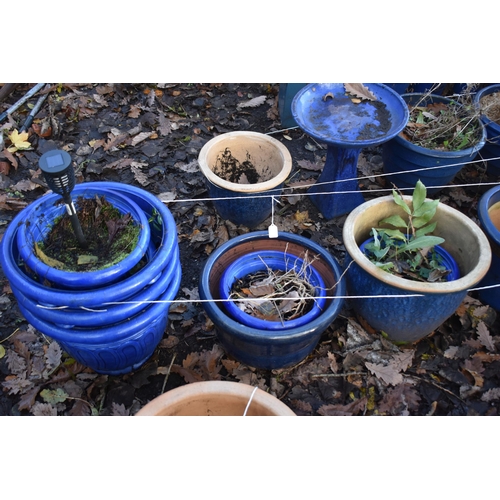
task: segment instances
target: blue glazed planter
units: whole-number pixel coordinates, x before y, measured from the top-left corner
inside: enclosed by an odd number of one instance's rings
[[[500,201],[500,186],[495,186],[486,192],[481,198],[478,207],[478,216],[480,224],[488,239],[492,250],[492,259],[490,268],[483,280],[479,283],[478,287],[486,287],[500,284],[500,230],[496,227],[491,218],[489,211],[491,207]],[[491,306],[498,311],[500,311],[500,287],[495,287],[478,291],[479,297],[482,302]]]
[[[135,203],[117,192],[106,190],[101,187],[89,187],[85,184],[79,184],[72,190],[73,197],[93,198],[97,196],[102,196],[123,214],[129,213],[140,227],[140,232],[136,247],[122,260],[104,269],[85,272],[72,272],[60,270],[45,264],[34,252],[35,243],[43,242],[57,219],[66,214],[65,205],[60,203],[61,197],[57,194],[52,194],[42,197],[31,204],[23,211],[24,216],[17,235],[17,242],[20,254],[26,265],[38,276],[41,281],[46,280],[67,289],[81,289],[89,286],[96,287],[104,286],[120,279],[137,265],[146,253],[150,242],[150,229],[147,216]]]
[[[17,244],[17,236],[23,217],[23,212],[19,213],[8,226],[0,246],[0,262],[21,310],[26,319],[42,333],[60,342],[63,349],[80,362],[100,373],[119,375],[136,369],[152,355],[163,335],[167,321],[170,303],[175,297],[180,286],[181,272],[175,220],[165,205],[153,195],[136,187],[110,182],[87,183],[86,188],[99,187],[109,194],[120,193],[131,200],[135,200],[150,221],[153,247],[148,248],[147,263],[134,273],[127,272],[121,281],[99,288],[90,287],[80,290],[69,290],[54,286],[49,287],[37,281],[23,263]]]
[[[467,162],[472,162],[486,142],[486,132],[483,127],[481,140],[473,147],[458,151],[441,151],[424,148],[416,145],[398,135],[382,145],[383,170],[387,174],[387,180],[401,189],[413,189],[419,179],[425,184],[428,194],[434,194],[440,191],[439,186],[445,186],[449,184]],[[421,101],[423,105],[434,103],[449,103],[450,99],[436,95],[430,95]],[[420,101],[425,94],[417,93],[401,95],[407,104],[413,105]]]
[[[235,281],[251,274],[269,269],[288,272],[294,269],[298,276],[308,281],[315,289],[316,298],[313,302],[311,310],[299,317],[288,321],[271,321],[258,318],[241,310],[238,306],[238,302],[233,302],[229,300],[223,304],[229,315],[234,319],[248,326],[265,330],[282,330],[297,327],[308,323],[318,316],[324,308],[326,301],[326,292],[324,283],[319,273],[311,265],[305,266],[304,260],[286,253],[271,251],[264,251],[260,252],[253,252],[234,261],[223,273],[220,284],[220,294],[222,299],[229,299],[232,287]]]
[[[384,332],[395,342],[410,343],[418,341],[428,335],[453,314],[465,297],[469,289],[474,287],[485,275],[491,263],[491,252],[487,238],[478,226],[464,214],[444,204],[439,204],[434,219],[438,224],[433,234],[446,239],[442,247],[449,252],[458,265],[461,277],[455,280],[439,283],[424,283],[400,278],[380,269],[367,258],[360,249],[360,245],[369,238],[371,228],[379,226],[379,221],[391,215],[405,216],[403,210],[395,205],[391,195],[366,202],[349,214],[343,228],[343,238],[347,253],[345,265],[348,292],[353,309],[374,328]],[[411,203],[411,197],[407,196],[405,200]]]
[[[482,158],[486,160],[488,172],[494,175],[500,175],[500,124],[494,122],[487,117],[484,112],[481,112],[481,119],[485,126],[487,135],[487,140],[481,152]],[[484,88],[475,95],[474,101],[479,107],[481,98],[482,98],[493,93],[500,92],[500,84],[495,84]]]
[[[281,233],[278,238],[269,239],[267,231],[257,231],[238,236],[228,241],[211,254],[205,265],[200,278],[199,291],[205,311],[215,325],[218,337],[224,349],[238,360],[250,366],[265,369],[276,369],[294,365],[304,359],[313,351],[320,339],[321,335],[333,322],[339,313],[343,304],[345,289],[344,283],[340,280],[341,268],[329,253],[318,245],[303,237],[289,233]],[[226,313],[219,293],[220,283],[223,273],[235,260],[249,252],[273,251],[286,252],[304,259],[307,252],[308,258],[324,282],[327,293],[326,303],[322,313],[305,326],[276,331],[272,331],[249,327],[233,319]]]
[[[405,126],[409,117],[408,109],[400,95],[393,89],[383,84],[375,83],[363,84],[377,99],[354,103],[346,93],[344,83],[312,83],[301,89],[296,95],[292,104],[292,113],[300,128],[317,140],[328,144],[325,164],[316,184],[310,188],[311,200],[327,219],[346,214],[365,201],[358,187],[357,166],[359,155],[362,148],[380,145],[398,134]]]
[[[285,181],[291,172],[292,162],[290,154],[286,147],[275,139],[264,134],[253,132],[240,131],[222,134],[212,139],[205,144],[199,153],[198,162],[202,173],[205,177],[209,194],[216,209],[221,217],[238,225],[243,225],[249,228],[254,228],[270,216],[272,211],[272,195],[279,197]],[[250,162],[253,166],[259,182],[252,182],[256,179],[248,179],[246,175],[236,175],[243,167],[244,162]],[[234,160],[234,166],[226,173],[235,175],[234,180],[228,180],[228,176],[221,167],[221,161],[228,152]]]

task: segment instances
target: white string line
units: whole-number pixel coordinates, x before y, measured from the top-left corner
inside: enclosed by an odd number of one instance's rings
[[[309,188],[313,186],[321,186],[345,182],[350,182],[388,176],[447,168],[476,163],[483,163],[486,161],[500,160],[500,157],[483,160],[483,159],[446,165],[442,165],[431,167],[425,167],[417,169],[401,171],[393,173],[388,173],[374,174],[344,179],[340,179],[322,182],[313,182],[310,184],[306,184],[299,186],[269,189],[266,193],[260,194],[252,193],[252,198],[272,198],[279,194],[285,196],[289,195],[284,191],[292,190],[299,190]],[[312,193],[298,193],[302,196],[307,196],[335,194],[344,194],[363,193],[392,192],[392,188],[379,188],[381,189],[353,190]],[[166,204],[173,203],[203,202],[227,200],[227,197],[210,197],[208,198],[184,199],[167,200],[162,203]],[[500,182],[486,182],[484,183],[478,183],[431,186],[435,189],[483,186],[498,185]],[[231,196],[231,200],[238,199],[248,199],[248,196]],[[413,188],[400,188],[401,191],[409,190],[413,190]]]
[[[258,386],[255,386],[252,392],[248,402],[244,411],[243,416],[246,416],[251,403],[254,396],[258,388]]]
[[[213,299],[182,299],[135,301],[126,301],[106,302],[102,306],[111,305],[129,304],[131,305],[154,304],[178,304],[201,303],[247,302],[262,302],[264,298],[220,299],[211,298]],[[390,298],[399,298],[424,297],[429,295],[414,293],[416,294],[393,294],[371,295],[339,295],[333,296],[327,295],[323,298],[327,300],[354,299],[367,299]],[[69,309],[69,306],[48,306],[37,304],[37,307],[50,310],[60,310]],[[500,287],[500,284],[486,286],[467,289],[467,293],[469,292],[495,288]],[[296,301],[297,297],[283,297],[279,300],[288,301]],[[95,310],[95,309],[80,308],[94,312],[107,312],[107,309]],[[302,297],[301,300],[317,300],[318,297]],[[79,308],[73,309],[78,310]]]

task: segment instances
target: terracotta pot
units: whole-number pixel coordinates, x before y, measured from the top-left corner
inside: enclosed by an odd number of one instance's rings
[[[206,179],[209,193],[218,212],[225,219],[237,224],[253,228],[270,216],[272,209],[272,200],[270,195],[280,196],[284,182],[290,174],[292,166],[291,156],[287,148],[276,139],[261,133],[241,131],[219,135],[205,144],[201,150],[198,159],[200,169]],[[236,182],[231,182],[220,176],[220,165],[227,150],[236,159],[239,166],[248,160],[254,167],[260,181],[255,183],[241,178]]]
[[[293,411],[275,397],[259,389],[243,383],[220,381],[205,381],[192,383],[178,387],[159,396],[146,404],[135,416],[264,416],[296,416]]]
[[[444,238],[443,248],[448,251],[458,264],[461,277],[457,280],[437,283],[421,282],[400,278],[380,269],[363,254],[359,247],[370,235],[371,227],[379,227],[379,221],[391,215],[405,216],[403,210],[395,205],[391,195],[366,202],[350,213],[345,222],[343,229],[343,241],[348,254],[345,265],[349,268],[346,273],[348,295],[352,296],[351,303],[354,310],[376,329],[384,332],[393,340],[399,342],[414,342],[429,334],[455,312],[467,294],[467,290],[475,286],[487,273],[491,260],[491,251],[487,238],[477,224],[457,210],[439,203],[434,220],[437,221],[437,227],[433,234]],[[405,196],[405,200],[411,204],[411,197]]]

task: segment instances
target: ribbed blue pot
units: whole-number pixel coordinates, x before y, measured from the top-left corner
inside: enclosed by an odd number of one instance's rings
[[[289,272],[294,270],[301,279],[307,280],[315,289],[315,298],[311,305],[311,309],[303,315],[288,321],[272,321],[260,318],[242,311],[238,306],[238,302],[229,300],[224,303],[224,307],[232,318],[248,326],[265,330],[282,330],[300,326],[308,323],[320,314],[326,303],[326,292],[323,280],[318,272],[310,265],[306,265],[303,259],[287,253],[271,251],[263,251],[261,252],[253,252],[243,256],[233,262],[222,275],[220,286],[220,294],[222,299],[229,299],[232,287],[235,281],[260,271],[280,271]]]
[[[136,187],[110,182],[87,183],[86,187],[90,189],[97,186],[110,194],[119,193],[137,203],[149,220],[154,248],[148,248],[146,265],[133,273],[127,272],[122,281],[98,288],[91,285],[85,290],[69,290],[47,285],[37,281],[33,274],[24,264],[17,245],[17,233],[24,214],[19,213],[8,226],[0,246],[0,261],[22,312],[26,319],[42,333],[60,342],[63,349],[80,362],[100,373],[115,375],[126,373],[136,369],[152,355],[163,335],[167,322],[170,302],[174,299],[180,286],[181,272],[176,227],[173,217],[163,203],[150,193]]]
[[[478,205],[478,216],[480,224],[488,239],[492,250],[492,261],[488,272],[482,281],[478,285],[479,288],[487,287],[500,284],[500,230],[496,227],[491,218],[488,210],[494,205],[500,201],[500,186],[495,186],[483,194]],[[486,288],[478,292],[480,300],[484,303],[489,305],[500,312],[500,287],[494,287],[492,288]]]
[[[482,125],[482,139],[473,147],[458,151],[443,151],[433,150],[418,146],[398,135],[382,145],[383,168],[389,182],[394,184],[401,189],[413,189],[419,179],[426,185],[428,195],[440,192],[439,186],[445,186],[449,184],[463,167],[477,156],[478,151],[482,149],[486,141],[486,131]],[[449,98],[436,95],[430,95],[423,99],[424,94],[418,93],[410,93],[401,96],[407,104],[413,105],[422,100],[422,105],[441,102],[446,103],[450,102]]]
[[[486,129],[487,137],[486,143],[481,151],[481,157],[487,161],[487,171],[493,175],[500,175],[500,124],[494,122],[483,113],[481,113],[481,120],[484,124]],[[484,88],[475,94],[474,103],[479,106],[481,98],[493,93],[500,92],[500,84],[495,84]]]
[[[218,337],[224,349],[241,362],[254,367],[264,369],[276,369],[294,365],[304,359],[313,351],[320,339],[322,333],[334,322],[342,307],[345,293],[344,282],[340,280],[341,268],[333,257],[324,249],[315,243],[303,237],[290,233],[280,233],[278,238],[269,238],[266,230],[243,234],[232,239],[212,252],[203,269],[199,284],[199,294],[205,311],[215,325]],[[250,252],[275,251],[286,252],[301,258],[307,257],[323,280],[327,291],[326,304],[321,314],[305,325],[298,327],[276,331],[272,331],[249,327],[233,319],[226,313],[219,294],[220,281],[225,270],[238,258]]]
[[[75,186],[72,192],[72,196],[75,201],[79,197],[91,199],[97,196],[102,196],[123,214],[130,213],[135,223],[139,225],[140,231],[137,244],[124,259],[106,268],[100,270],[84,272],[69,272],[52,267],[40,260],[34,251],[35,243],[42,243],[50,232],[57,219],[66,215],[65,205],[61,203],[61,196],[57,194],[43,196],[26,207],[23,211],[23,218],[17,234],[17,242],[21,258],[24,262],[38,277],[41,281],[46,280],[62,288],[75,289],[84,289],[90,286],[94,288],[104,286],[121,279],[139,263],[146,253],[150,242],[150,229],[147,216],[133,201],[128,199],[117,192],[104,189],[100,186],[88,187],[86,183]]]

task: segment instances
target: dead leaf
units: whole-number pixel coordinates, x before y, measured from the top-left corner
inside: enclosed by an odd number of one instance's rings
[[[142,186],[146,186],[150,184],[150,181],[148,177],[141,169],[143,166],[147,166],[147,163],[132,162],[131,165],[131,171],[133,172],[134,176],[134,177]]]
[[[146,139],[152,136],[153,132],[141,132],[133,137],[131,143],[132,146],[135,146]]]
[[[366,362],[365,363],[366,368],[378,378],[386,383],[394,386],[403,382],[403,376],[399,372],[393,365],[389,365],[385,366],[381,364],[378,364]]]
[[[481,400],[487,402],[495,401],[500,399],[500,388],[496,387],[491,389],[490,389],[484,393],[481,397]]]
[[[367,402],[367,398],[363,397],[350,403],[346,405],[332,405],[330,404],[321,406],[317,411],[318,415],[329,416],[353,416],[358,415],[365,410]]]
[[[59,261],[48,256],[42,251],[38,244],[39,243],[35,243],[35,252],[38,258],[47,265],[54,268],[59,269],[64,269],[64,264]]]
[[[248,101],[241,103],[240,102],[237,106],[238,109],[251,107],[251,108],[260,106],[261,105],[266,101],[267,97],[263,95],[254,98]]]
[[[483,321],[480,321],[477,326],[476,329],[477,334],[480,341],[488,350],[492,352],[496,351],[496,347],[486,325]]]
[[[323,169],[324,165],[325,164],[314,162],[309,161],[311,160],[300,160],[296,163],[303,169],[313,171],[319,171]]]
[[[368,100],[372,101],[376,99],[375,95],[366,87],[361,83],[344,83],[344,87],[346,92],[347,93],[363,100]]]
[[[135,105],[131,105],[127,116],[131,118],[137,118],[139,117],[141,112],[141,108],[140,107]]]
[[[130,411],[126,409],[124,404],[118,404],[114,401],[111,406],[111,416],[128,416],[130,415]]]
[[[54,341],[50,343],[45,352],[45,359],[47,366],[49,372],[53,370],[58,367],[61,363],[62,351],[58,343]]]
[[[170,120],[161,112],[159,112],[159,124],[158,129],[160,132],[161,136],[166,136],[172,132],[172,124]]]
[[[36,403],[31,409],[31,413],[35,416],[57,416],[57,410],[51,404],[47,403]]]
[[[2,161],[0,161],[0,174],[7,176],[9,175],[10,169],[10,163]]]

